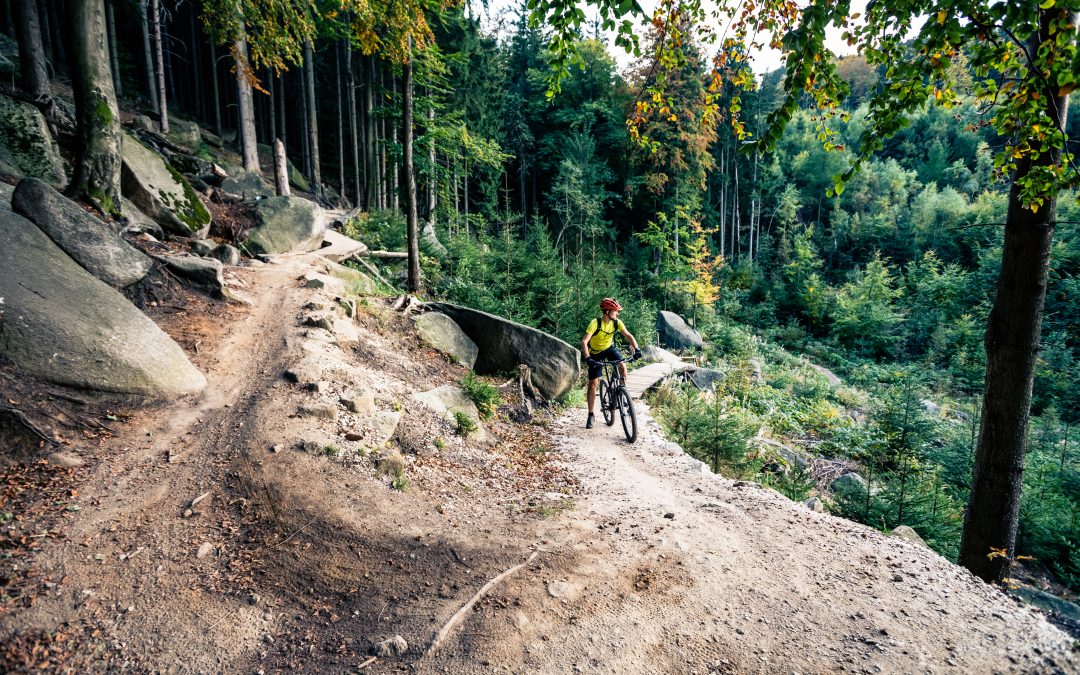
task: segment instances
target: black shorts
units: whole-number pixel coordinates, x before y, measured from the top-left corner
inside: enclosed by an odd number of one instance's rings
[[[591,354],[591,358],[597,361],[616,361],[623,358],[621,352],[613,345],[602,352]],[[598,365],[596,366],[590,365],[588,376],[591,381],[600,377],[602,372],[602,367]]]

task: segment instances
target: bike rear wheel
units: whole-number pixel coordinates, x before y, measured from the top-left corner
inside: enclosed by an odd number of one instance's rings
[[[631,398],[629,392],[623,387],[619,387],[615,394],[619,409],[622,425],[628,442],[632,443],[636,440],[637,428],[636,417]]]
[[[601,379],[599,383],[599,390],[600,404],[604,420],[606,425],[610,426],[614,424],[614,410],[616,404],[612,397],[612,390],[608,385],[606,381]]]

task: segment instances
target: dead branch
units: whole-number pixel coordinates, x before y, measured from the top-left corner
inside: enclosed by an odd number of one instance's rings
[[[353,254],[354,257],[368,257],[393,260],[405,260],[408,256],[407,252],[390,251],[380,250],[363,250]]]
[[[454,614],[446,624],[437,632],[433,641],[427,651],[427,655],[432,654],[467,612],[488,592],[506,578],[532,562],[539,553],[535,550],[526,561],[506,570],[488,582]]]

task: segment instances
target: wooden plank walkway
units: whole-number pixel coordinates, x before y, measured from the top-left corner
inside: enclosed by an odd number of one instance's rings
[[[672,374],[688,369],[690,365],[683,362],[669,360],[669,361],[654,363],[628,372],[626,387],[634,399],[640,399],[644,393],[662,379]]]

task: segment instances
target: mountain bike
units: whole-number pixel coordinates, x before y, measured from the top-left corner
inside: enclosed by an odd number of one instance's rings
[[[636,440],[637,432],[636,416],[630,395],[617,364],[624,362],[630,363],[634,358],[623,358],[612,361],[599,361],[602,369],[599,384],[599,395],[601,408],[605,423],[611,427],[614,423],[615,410],[619,410],[622,426],[628,442],[632,443]]]

